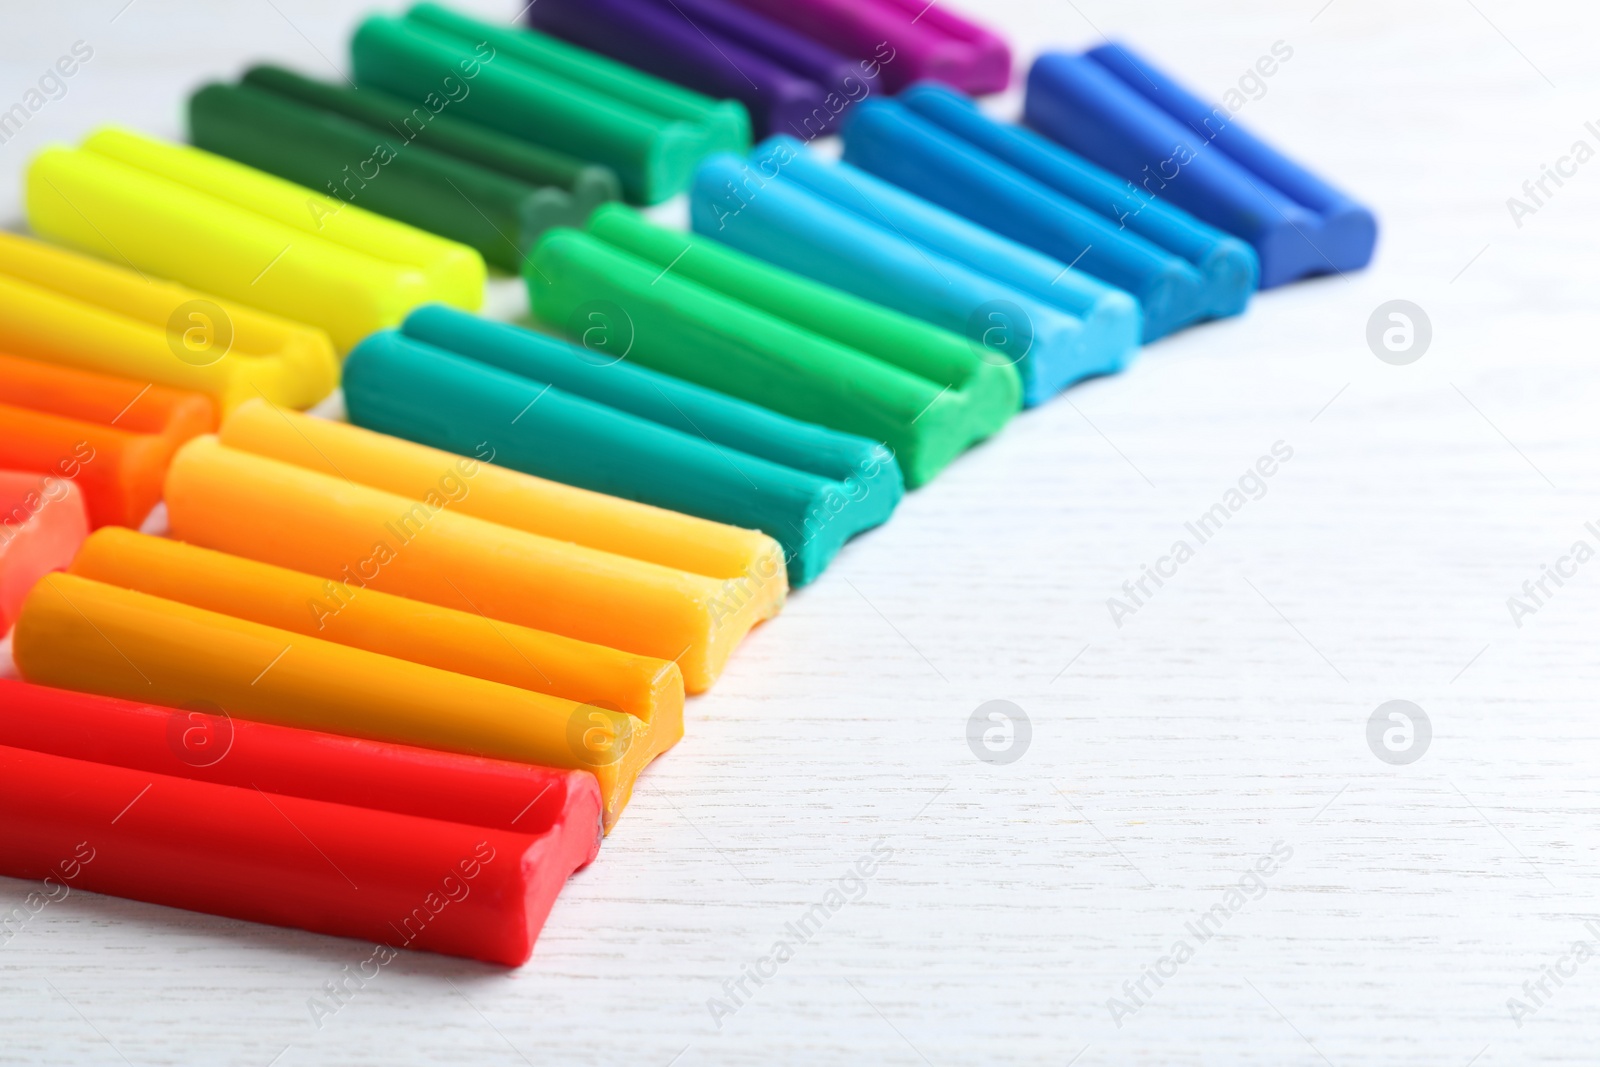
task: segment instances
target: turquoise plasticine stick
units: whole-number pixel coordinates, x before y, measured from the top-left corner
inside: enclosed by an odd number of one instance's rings
[[[344,399],[352,423],[460,454],[480,456],[492,448],[495,462],[525,473],[769,534],[784,547],[792,587],[814,581],[851,537],[888,519],[903,494],[902,476],[891,454],[880,444],[797,421],[634,364],[600,348],[593,351],[516,327],[430,305],[411,314],[399,330],[375,333],[350,353],[344,371]]]

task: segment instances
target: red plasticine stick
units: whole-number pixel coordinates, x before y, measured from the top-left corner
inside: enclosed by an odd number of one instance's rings
[[[83,496],[71,482],[45,474],[0,470],[0,636],[10,629],[27,594],[41,576],[69,565],[89,532]]]
[[[570,873],[594,859],[600,842],[600,799],[594,776],[361,740],[0,680],[0,875],[71,882],[71,887],[230,917],[373,941],[384,951],[415,948],[515,967],[526,962],[551,906]]]

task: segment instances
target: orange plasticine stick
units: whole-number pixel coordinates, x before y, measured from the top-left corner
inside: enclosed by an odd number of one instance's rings
[[[387,656],[202,609],[69,574],[44,576],[25,600],[13,634],[13,656],[25,681],[176,707],[212,706],[239,718],[558,768],[591,771],[599,782],[607,829],[616,821],[641,770],[681,734],[681,720],[662,731],[627,714]]]
[[[172,535],[185,541],[333,580],[340,580],[646,656],[677,661],[689,693],[708,689],[748,629],[779,611],[785,595],[784,568],[774,542],[767,572],[732,578],[708,576],[516,528],[464,513],[460,505],[499,480],[496,468],[442,452],[426,489],[406,496],[365,485],[353,474],[328,475],[227,447],[208,436],[189,442],[175,458],[167,478],[166,499]]]
[[[70,572],[89,579],[348,646],[630,714],[667,738],[681,735],[684,684],[675,664],[430,604],[120,528],[108,528],[91,535],[71,563]]]
[[[481,446],[468,492],[450,506],[454,511],[521,530],[713,578],[738,580],[783,569],[782,548],[765,534],[582,489],[493,465],[493,449]],[[280,411],[259,400],[242,406],[225,420],[218,435],[223,445],[419,500],[439,490],[440,473],[461,461],[457,455],[354,426]],[[787,593],[786,571],[777,581],[782,595]]]
[[[139,526],[159,499],[168,463],[181,443],[214,429],[216,416],[210,400],[198,394],[0,354],[0,468],[36,471],[75,482],[84,494],[91,528],[112,524]]]

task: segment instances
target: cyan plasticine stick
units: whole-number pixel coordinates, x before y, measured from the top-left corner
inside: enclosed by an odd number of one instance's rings
[[[893,449],[909,488],[921,485],[967,448],[997,431],[1018,410],[1021,388],[1015,369],[986,360],[960,337],[732,251],[719,243],[655,227],[618,204],[597,210],[584,233],[556,229],[542,239],[524,274],[538,318],[578,336],[589,330],[590,312],[598,307],[629,331],[631,359],[796,418],[885,443]]]
[[[757,132],[806,132],[810,137],[829,132],[848,102],[865,96],[878,71],[877,65],[860,64],[786,26],[728,0],[543,0],[528,7],[527,18],[532,26],[715,98],[733,98],[745,103]]]
[[[1224,317],[1242,313],[1259,280],[1259,261],[1249,244],[1200,221],[1186,212],[1161,201],[1025,127],[996,122],[983,114],[971,99],[934,83],[915,85],[897,98],[910,110],[1067,199],[1100,214],[1108,222],[1191,264],[1201,275],[1204,285],[1202,304],[1208,317]]]
[[[790,584],[800,586],[818,576],[851,536],[888,519],[904,490],[893,456],[881,444],[798,421],[648,369],[598,347],[592,350],[502,323],[431,307],[412,314],[400,330],[375,333],[352,352],[345,366],[344,389],[348,416],[359,425],[466,455],[493,454],[495,463],[541,477],[769,534],[784,547]]]
[[[846,130],[846,161],[944,206],[1137,297],[1144,315],[1143,340],[1150,341],[1219,312],[1205,275],[1189,260],[1158,245],[1108,215],[1109,201],[1093,206],[1076,201],[1014,167],[968,139],[896,100],[869,100],[855,112]],[[1237,313],[1254,287],[1252,271],[1233,273],[1220,312]],[[1231,248],[1243,253],[1246,268],[1254,263],[1249,249],[1229,239]]]
[[[1111,43],[1079,55],[1052,53],[1040,57],[1029,75],[1025,111],[1027,124],[1153,195],[1185,209],[1206,222],[1251,243],[1261,260],[1261,288],[1269,288],[1308,276],[1359,269],[1371,261],[1378,229],[1371,211],[1240,127],[1223,107],[1211,107],[1123,45]]]
[[[1025,405],[1036,405],[1082,377],[1120,371],[1139,344],[1139,308],[1132,297],[845,164],[825,165],[790,138],[773,138],[758,148],[749,163],[732,156],[715,157],[702,166],[690,201],[694,229],[749,254],[960,334],[984,360],[1015,365],[1023,383]]]

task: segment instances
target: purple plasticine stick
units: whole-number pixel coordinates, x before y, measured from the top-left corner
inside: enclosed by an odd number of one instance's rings
[[[528,8],[528,22],[539,29],[713,97],[738,99],[747,106],[759,135],[782,133],[808,140],[830,132],[848,103],[868,95],[875,67],[848,59],[786,26],[726,0],[541,0]]]
[[[893,92],[920,79],[938,80],[973,95],[1003,91],[1010,81],[1011,61],[1009,45],[996,34],[925,0],[738,0],[743,4],[851,56],[881,64],[886,89]]]

